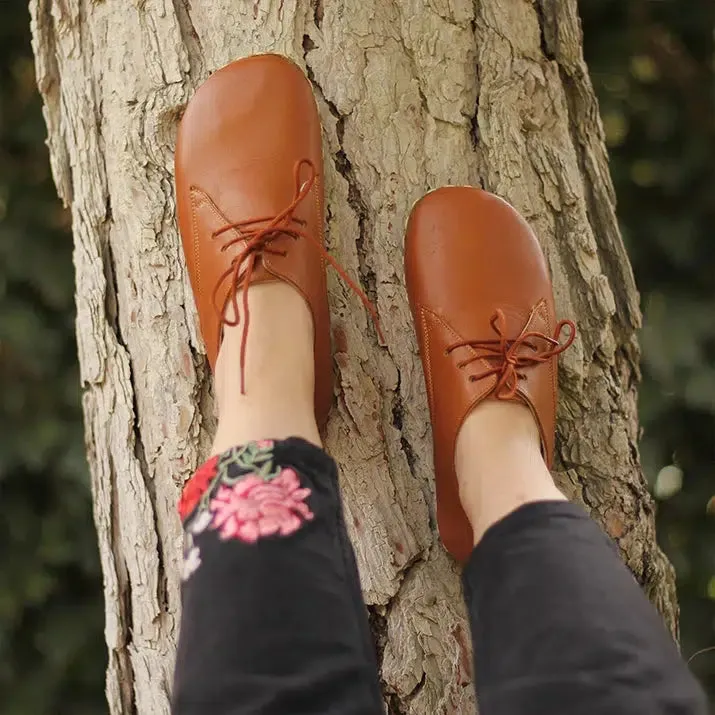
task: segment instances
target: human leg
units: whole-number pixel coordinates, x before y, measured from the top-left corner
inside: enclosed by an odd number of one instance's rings
[[[548,269],[536,238],[515,210],[496,197],[470,187],[450,187],[431,193],[414,207],[406,236],[406,276],[426,380],[434,437],[438,524],[445,546],[457,559],[468,562],[463,575],[473,634],[476,685],[482,715],[602,714],[699,715],[706,713],[703,697],[656,613],[604,534],[580,507],[568,503],[552,481],[549,469],[553,456],[557,389],[556,357],[573,342],[574,326],[570,321],[556,322]]]
[[[619,557],[614,544],[580,506],[567,502],[557,490],[542,459],[532,415],[522,405],[485,403],[477,408],[464,425],[458,447],[457,472],[467,514],[474,526],[476,546],[463,571],[464,588],[471,621],[477,694],[482,715],[553,715],[577,713],[581,715],[705,715],[707,709],[702,691],[688,670],[658,614]]]
[[[335,463],[318,447],[297,437],[283,440],[264,439],[224,451],[202,468],[186,487],[192,501],[199,500],[184,521],[187,540],[182,591],[182,616],[173,697],[174,715],[281,715],[290,714],[379,715],[382,709],[376,660],[353,552],[344,525]]]
[[[173,695],[174,715],[378,714],[382,709],[376,661],[354,557],[344,526],[335,464],[320,448],[318,425],[326,419],[332,396],[332,367],[324,260],[329,260],[322,243],[322,166],[320,126],[309,83],[293,63],[269,54],[240,61],[217,72],[198,91],[183,117],[176,153],[177,198],[181,234],[209,362],[214,370],[219,422],[211,457],[184,487],[179,508],[186,534],[182,616]]]

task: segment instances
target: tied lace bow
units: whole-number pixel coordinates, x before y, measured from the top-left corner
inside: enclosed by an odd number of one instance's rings
[[[495,394],[498,399],[507,400],[513,399],[517,392],[520,379],[526,379],[523,369],[539,365],[565,351],[574,341],[576,332],[575,323],[570,320],[560,320],[556,327],[552,338],[538,331],[523,331],[515,340],[506,339],[506,319],[502,310],[497,309],[490,321],[490,325],[498,337],[494,339],[456,342],[447,348],[446,353],[450,354],[455,350],[462,347],[470,347],[478,353],[456,364],[460,369],[478,360],[484,359],[497,362],[494,366],[479,373],[470,375],[468,380],[475,382],[493,375],[497,376],[497,382],[488,394]],[[569,336],[563,344],[559,341],[564,327],[569,327]]]
[[[296,163],[294,170],[295,190],[294,198],[288,206],[276,216],[250,218],[223,226],[212,233],[212,239],[234,229],[238,235],[225,242],[221,247],[222,252],[241,242],[245,242],[245,246],[218,280],[213,292],[212,300],[221,325],[237,326],[240,322],[238,294],[241,290],[243,313],[243,327],[240,352],[241,394],[245,394],[245,357],[250,316],[248,302],[248,292],[255,269],[263,254],[285,257],[288,251],[274,248],[269,244],[280,236],[288,236],[295,240],[306,239],[316,245],[323,256],[335,269],[348,286],[355,292],[367,309],[376,327],[380,343],[384,341],[376,310],[366,295],[328,252],[321,242],[305,230],[306,222],[293,216],[293,212],[311,190],[317,177],[315,166],[309,159],[302,159]],[[226,280],[230,281],[228,296],[222,305],[217,301],[221,287]],[[302,166],[307,166],[310,172],[308,178],[301,183],[300,176]],[[233,318],[226,318],[226,308],[230,301],[233,308]]]

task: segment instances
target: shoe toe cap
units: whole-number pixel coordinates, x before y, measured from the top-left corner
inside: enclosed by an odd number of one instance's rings
[[[406,230],[405,266],[410,297],[423,305],[448,308],[444,303],[458,302],[500,307],[500,302],[528,311],[539,301],[551,296],[551,287],[547,265],[538,240],[526,222],[510,204],[496,196],[480,189],[466,186],[442,187],[429,193],[414,205]]]

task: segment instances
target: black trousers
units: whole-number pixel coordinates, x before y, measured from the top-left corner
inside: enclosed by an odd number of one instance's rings
[[[353,553],[344,525],[335,463],[322,451],[300,439],[265,441],[233,449],[206,463],[186,485],[180,506],[187,535],[184,573],[183,612],[173,696],[173,715],[377,715],[384,712],[375,654]],[[706,700],[656,613],[602,531],[578,506],[563,502],[545,502],[522,507],[492,527],[474,551],[464,570],[464,591],[471,621],[476,686],[481,715],[705,715]]]

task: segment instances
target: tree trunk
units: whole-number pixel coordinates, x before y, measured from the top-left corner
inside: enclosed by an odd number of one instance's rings
[[[473,713],[468,631],[456,567],[445,555],[435,534],[429,420],[421,371],[406,298],[402,264],[403,229],[411,204],[428,190],[444,184],[474,184],[501,195],[521,211],[541,238],[553,275],[559,317],[573,316],[581,328],[576,345],[562,357],[556,475],[560,487],[587,506],[620,546],[624,558],[675,633],[677,614],[672,570],[655,544],[654,509],[640,468],[637,449],[638,296],[617,224],[598,108],[584,62],[576,0],[254,0],[30,0],[38,84],[44,99],[52,167],[60,195],[72,208],[77,276],[77,330],[88,450],[106,598],[107,691],[111,715],[167,714],[180,610],[179,571],[181,532],[175,506],[181,485],[205,455],[215,426],[212,386],[176,230],[172,153],[178,119],[197,85],[223,64],[254,52],[276,51],[296,59],[312,79],[324,125],[329,249],[375,300],[390,348],[377,347],[358,301],[333,275],[330,286],[339,392],[325,442],[340,466],[348,520],[380,654],[386,704],[390,713]]]

